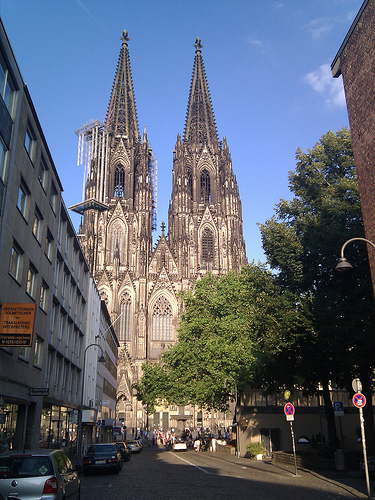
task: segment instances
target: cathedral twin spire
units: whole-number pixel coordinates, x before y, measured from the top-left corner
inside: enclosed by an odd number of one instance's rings
[[[107,113],[106,121],[106,125],[108,132],[116,136],[121,136],[128,139],[131,143],[140,141],[140,136],[139,132],[132,79],[128,47],[128,42],[130,39],[125,29],[121,37],[122,44],[110,100]]]
[[[199,37],[194,44],[196,51],[185,125],[184,141],[199,148],[205,144],[216,149],[218,145],[218,137],[214,115],[201,51],[203,46]],[[128,45],[129,38],[128,33],[125,29],[121,37],[122,44],[110,100],[107,112],[106,123],[107,131],[114,135],[125,137],[138,143],[140,139],[130,64]]]
[[[218,145],[218,137],[214,115],[202,56],[201,51],[203,46],[199,37],[194,44],[196,51],[187,112],[184,135],[184,141],[199,149],[204,145],[210,146],[216,149]]]

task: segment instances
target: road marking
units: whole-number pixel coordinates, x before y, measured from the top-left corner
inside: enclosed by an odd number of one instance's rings
[[[183,458],[181,456],[171,452],[168,453],[170,453],[176,457],[190,465],[207,474],[214,475],[218,475],[215,473],[216,474],[207,471],[204,469],[198,466]]]

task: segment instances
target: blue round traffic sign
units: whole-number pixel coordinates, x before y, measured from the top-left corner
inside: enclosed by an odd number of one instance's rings
[[[295,411],[294,407],[292,403],[288,402],[289,403],[286,403],[284,407],[284,411],[285,415],[294,415],[294,411]]]
[[[358,408],[363,408],[366,404],[366,398],[363,394],[359,393],[356,393],[353,397],[353,404]]]

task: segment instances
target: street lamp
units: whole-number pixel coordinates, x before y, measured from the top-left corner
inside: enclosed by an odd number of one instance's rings
[[[370,246],[375,249],[375,244],[369,240],[361,237],[356,237],[348,240],[342,245],[341,249],[340,258],[337,265],[336,264],[335,270],[339,272],[345,272],[351,270],[353,267],[347,260],[344,256],[344,251],[347,245],[348,244],[354,241],[363,241]],[[364,461],[365,474],[367,490],[368,498],[371,499],[371,494],[369,476],[366,445],[363,412],[363,408],[359,406],[359,411],[361,431],[361,438],[363,451]],[[356,380],[360,380],[356,378],[353,382],[353,390],[360,393],[362,389],[360,386],[359,390],[356,384]]]
[[[338,263],[335,268],[336,271],[341,272],[345,272],[350,270],[353,268],[352,266],[347,260],[344,256],[344,252],[347,245],[352,242],[355,241],[363,241],[371,246],[375,249],[375,244],[369,240],[364,238],[358,237],[354,238],[352,238],[348,240],[343,244],[341,248],[340,257]]]
[[[223,386],[223,389],[227,389],[227,387],[226,383],[228,379],[230,379],[234,382],[235,388],[235,392],[234,396],[235,400],[235,411],[236,431],[237,451],[237,456],[240,457],[240,449],[239,430],[239,423],[237,417],[237,384],[235,379],[231,376],[230,376],[225,379]]]
[[[95,346],[99,347],[101,351],[101,355],[98,359],[98,363],[105,363],[105,359],[102,347],[96,343],[92,343],[85,348],[83,360],[82,378],[81,391],[81,396],[79,414],[78,425],[78,429],[79,435],[78,433],[77,448],[77,456],[78,464],[82,464],[82,455],[83,433],[83,419],[82,421],[83,413],[83,408],[84,388],[86,357],[87,350],[91,347]]]

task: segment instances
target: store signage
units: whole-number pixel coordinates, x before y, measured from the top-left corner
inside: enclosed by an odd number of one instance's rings
[[[0,318],[0,347],[23,346],[31,346],[34,327],[35,312],[36,306],[35,304],[12,303],[4,303],[2,306]]]
[[[49,394],[49,388],[29,388],[28,391],[28,395],[31,396],[48,396]]]

